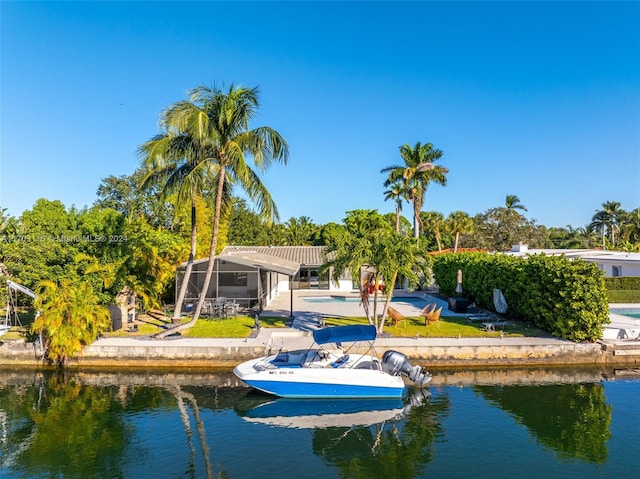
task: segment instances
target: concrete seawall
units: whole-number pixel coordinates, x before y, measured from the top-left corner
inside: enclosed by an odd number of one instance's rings
[[[374,349],[379,353],[392,349],[402,352],[413,361],[434,367],[520,366],[535,365],[619,365],[640,366],[640,342],[605,341],[594,343],[578,343],[552,338],[377,338]],[[265,355],[271,351],[308,349],[314,343],[308,332],[292,329],[265,329],[254,338],[240,339],[186,338],[156,340],[140,337],[102,338],[85,348],[81,356],[72,361],[79,366],[164,368],[183,367],[232,367],[245,360]],[[34,345],[21,342],[8,341],[0,345],[0,360],[5,365],[35,365],[42,364]],[[352,350],[364,352],[367,348],[361,347]]]

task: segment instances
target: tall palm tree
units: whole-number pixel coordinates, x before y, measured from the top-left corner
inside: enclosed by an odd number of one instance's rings
[[[523,211],[527,211],[527,208],[520,202],[520,198],[516,195],[507,195],[505,201],[505,206],[507,210],[514,216],[519,216],[518,210]]]
[[[387,187],[399,181],[403,184],[409,198],[413,204],[414,214],[414,238],[418,239],[421,225],[420,214],[429,185],[432,181],[443,186],[446,186],[446,176],[448,169],[442,166],[434,165],[434,161],[439,160],[443,154],[441,150],[433,148],[431,143],[422,144],[418,141],[413,148],[408,143],[399,147],[400,155],[404,161],[404,165],[395,165],[381,169],[381,173],[387,173],[388,177],[384,184]]]
[[[190,236],[190,252],[186,268],[177,299],[172,320],[175,324],[179,323],[183,304],[192,271],[197,249],[197,206],[198,198],[206,194],[213,185],[217,184],[216,169],[212,164],[203,161],[208,153],[208,144],[190,131],[181,129],[182,111],[176,103],[162,113],[160,125],[164,131],[139,147],[138,151],[144,168],[144,174],[140,183],[141,189],[156,185],[160,185],[160,195],[164,198],[175,193],[176,204],[190,204],[191,231]],[[223,202],[231,202],[231,181],[224,182]]]
[[[466,213],[462,211],[456,211],[451,213],[450,213],[447,220],[448,224],[449,230],[455,234],[454,252],[457,252],[459,241],[460,234],[465,234],[474,232],[474,223],[471,217]]]
[[[389,185],[389,189],[384,192],[385,196],[385,201],[389,200],[393,200],[395,203],[395,227],[396,233],[400,233],[400,213],[402,210],[402,203],[404,199],[408,201],[407,192],[402,181],[399,180]]]
[[[609,233],[611,245],[615,246],[615,234],[620,228],[620,224],[624,214],[620,203],[615,201],[609,201],[602,204],[602,210],[596,210],[596,214],[592,218],[592,222],[589,226],[593,229],[600,232],[602,236],[604,247],[604,239],[607,233]]]
[[[221,217],[223,213],[225,185],[228,181],[236,187],[244,189],[248,197],[256,204],[261,218],[269,224],[278,217],[277,209],[266,187],[256,172],[247,164],[247,157],[251,157],[258,170],[264,171],[275,162],[286,163],[289,155],[287,143],[278,131],[266,126],[249,130],[249,121],[256,115],[259,105],[257,87],[249,89],[231,84],[230,88],[201,86],[190,91],[190,100],[175,103],[171,108],[172,125],[179,131],[186,132],[198,141],[201,151],[191,168],[203,168],[213,173],[218,183],[211,185],[211,191],[215,193],[212,236],[208,263],[203,286],[192,318],[189,322],[170,329],[157,336],[162,337],[174,332],[191,327],[198,320],[209,287],[214,265]]]

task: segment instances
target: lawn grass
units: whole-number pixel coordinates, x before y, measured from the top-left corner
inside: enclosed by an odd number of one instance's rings
[[[386,321],[384,332],[394,337],[450,337],[454,338],[491,337],[534,337],[547,336],[545,332],[528,323],[511,321],[512,326],[505,329],[491,332],[485,331],[481,323],[471,323],[465,317],[443,316],[439,322],[425,326],[423,317],[407,317],[407,321],[395,326]],[[191,328],[180,333],[183,337],[202,338],[246,338],[250,336],[254,326],[254,317],[239,315],[235,317],[210,319],[202,318]],[[161,313],[141,314],[137,319],[138,330],[130,333],[127,329],[107,332],[103,336],[115,337],[150,336],[163,330],[171,324],[171,318]],[[33,312],[25,311],[19,315],[24,328],[15,327],[3,336],[2,340],[15,340],[24,338],[33,319]],[[366,317],[349,317],[333,318],[329,317],[324,319],[327,326],[355,324],[368,324]],[[283,317],[260,317],[260,323],[262,328],[284,328],[288,319]],[[185,318],[182,322],[187,322],[191,318]]]
[[[466,317],[441,316],[439,323],[435,323],[425,326],[423,318],[415,317],[407,317],[406,322],[402,322],[395,326],[385,322],[384,332],[394,337],[449,337],[453,338],[462,337],[466,338],[475,337],[533,337],[548,336],[545,332],[528,323],[516,321],[509,321],[511,325],[504,328],[504,330],[486,331],[481,323],[471,323]],[[325,322],[327,326],[354,324],[368,324],[367,318],[326,318]]]

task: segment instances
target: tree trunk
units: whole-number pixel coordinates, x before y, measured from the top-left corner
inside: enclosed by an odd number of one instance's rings
[[[458,232],[456,232],[454,247],[454,253],[456,253],[458,248],[459,241],[459,237],[460,233]]]
[[[194,194],[192,194],[191,217],[191,245],[190,254],[184,276],[176,303],[172,320],[172,324],[179,324],[181,315],[182,307],[188,286],[193,267],[193,263],[195,258],[197,245],[196,216],[196,199]]]
[[[193,317],[189,322],[170,328],[155,335],[154,338],[161,339],[167,336],[190,328],[196,324],[202,309],[210,283],[211,278],[215,262],[217,242],[218,235],[222,200],[223,189],[225,178],[225,169],[223,165],[220,168],[215,206],[213,230],[212,234],[208,265],[202,291],[200,292],[199,299],[194,312]]]

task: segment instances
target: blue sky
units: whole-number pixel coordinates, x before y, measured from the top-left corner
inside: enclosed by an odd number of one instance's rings
[[[262,177],[278,205],[282,221],[305,215],[317,223],[340,222],[348,210],[368,208],[391,213],[395,205],[384,201],[382,168],[400,163],[399,145],[430,142],[445,153],[439,163],[450,169],[447,187],[432,185],[423,208],[448,214],[459,209],[473,215],[504,204],[506,195],[517,194],[528,209],[527,217],[547,226],[585,226],[605,201],[615,200],[629,211],[640,206],[640,2],[47,2],[1,2],[1,69],[0,206],[16,217],[41,197],[80,207],[92,204],[102,177],[132,173],[138,164],[136,148],[157,133],[158,114],[196,85],[226,82],[260,87],[261,109],[251,126],[268,125],[277,129],[290,144],[290,163],[275,166]],[[410,218],[411,207],[405,204],[403,213]]]

